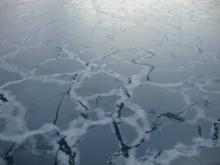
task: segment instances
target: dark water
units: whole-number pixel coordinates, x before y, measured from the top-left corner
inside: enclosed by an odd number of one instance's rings
[[[130,165],[220,165],[220,65],[220,0],[214,0],[82,0],[0,0],[0,165]]]

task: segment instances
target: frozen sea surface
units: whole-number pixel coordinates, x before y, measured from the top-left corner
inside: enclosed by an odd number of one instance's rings
[[[220,165],[220,0],[214,0],[0,0],[0,165],[169,165]]]

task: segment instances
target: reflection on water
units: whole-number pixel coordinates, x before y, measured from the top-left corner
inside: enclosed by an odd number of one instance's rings
[[[31,164],[54,165],[102,165],[106,164],[123,165],[219,165],[220,131],[220,51],[219,47],[220,37],[220,4],[218,0],[147,0],[112,0],[108,1],[100,0],[1,0],[0,6],[0,165],[27,165]]]

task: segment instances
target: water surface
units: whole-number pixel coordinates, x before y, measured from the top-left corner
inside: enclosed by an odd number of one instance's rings
[[[220,50],[220,0],[214,0],[85,0],[0,0],[0,165],[108,165],[220,165],[220,144]]]

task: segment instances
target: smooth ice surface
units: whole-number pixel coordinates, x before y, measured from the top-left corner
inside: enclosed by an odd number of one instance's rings
[[[108,165],[220,165],[220,160],[220,52],[220,0],[214,0],[48,0],[0,0],[0,165]]]

